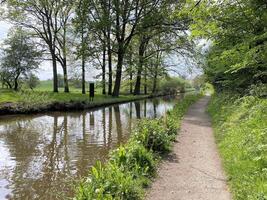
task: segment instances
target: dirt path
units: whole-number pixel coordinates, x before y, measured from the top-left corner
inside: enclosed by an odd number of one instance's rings
[[[153,184],[147,195],[147,200],[230,200],[231,196],[226,183],[226,178],[223,171],[214,138],[209,117],[205,112],[206,107],[210,97],[205,97],[200,100],[191,107],[183,120],[180,134],[178,137],[178,141],[174,146],[173,151],[163,163],[159,171],[159,176]]]

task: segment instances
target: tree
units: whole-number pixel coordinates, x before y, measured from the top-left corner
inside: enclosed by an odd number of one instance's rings
[[[59,29],[54,30],[55,37],[56,41],[56,45],[55,46],[57,51],[56,54],[57,61],[61,64],[63,70],[64,84],[64,92],[68,93],[69,91],[67,67],[67,59],[68,51],[69,53],[71,47],[70,42],[72,40],[68,40],[68,30],[71,26],[70,22],[71,20],[71,16],[73,12],[74,1],[70,0],[66,1],[65,0],[61,0],[56,2],[55,8],[51,8],[56,10],[57,14],[56,13],[56,18],[57,28]]]
[[[51,57],[53,68],[53,91],[58,93],[57,72],[57,62],[61,62],[60,63],[63,69],[65,84],[65,92],[68,92],[67,73],[67,39],[67,27],[69,23],[72,9],[73,1],[57,0],[48,0],[50,1],[42,0],[15,0],[17,1],[9,0],[4,1],[8,7],[6,15],[6,19],[12,23],[16,25],[22,26],[32,31],[33,31],[33,35],[41,39],[46,45]]]
[[[58,29],[57,22],[57,13],[56,9],[53,9],[53,6],[56,6],[56,0],[48,1],[37,0],[39,1],[32,0],[22,1],[17,1],[7,0],[6,2],[8,6],[8,12],[6,18],[12,23],[17,25],[21,25],[34,31],[36,35],[40,38],[47,44],[48,50],[50,52],[53,68],[53,91],[58,92],[57,74],[57,70],[56,45],[56,40],[55,33]]]
[[[88,56],[88,40],[89,30],[90,30],[87,23],[88,17],[88,1],[84,0],[80,0],[76,3],[79,5],[77,5],[75,10],[76,16],[74,19],[74,21],[75,31],[80,38],[80,42],[77,48],[77,58],[81,58],[82,72],[82,81],[81,79],[82,85],[82,94],[84,94],[86,93],[85,80],[85,63]]]
[[[26,85],[32,90],[37,87],[40,83],[40,79],[35,75],[32,73],[31,73],[28,75],[27,76],[25,80]]]
[[[92,33],[89,34],[93,35],[95,45],[94,47],[98,52],[102,51],[102,68],[101,66],[102,72],[102,93],[106,95],[106,61],[108,61],[108,94],[111,95],[112,91],[112,50],[111,29],[111,25],[112,21],[111,14],[111,0],[105,1],[107,0],[95,0],[97,1],[84,0],[87,6],[86,8],[88,13],[86,19],[86,23]],[[87,41],[91,43],[94,41]]]
[[[115,34],[116,41],[114,46],[117,47],[113,50],[117,53],[117,66],[116,70],[115,83],[112,96],[119,96],[121,82],[122,74],[122,70],[124,59],[125,54],[133,37],[137,34],[137,28],[140,23],[144,17],[148,15],[155,9],[161,5],[162,1],[158,0],[157,1],[147,0],[149,1],[131,0],[122,1],[120,0],[112,0],[112,7],[113,15],[115,22],[112,28],[114,36]]]
[[[220,3],[214,2],[201,1],[193,10],[192,14],[194,22],[191,26],[192,36],[199,38],[209,39],[211,43],[210,47],[205,55],[206,60],[203,64],[204,71],[207,76],[207,80],[213,84],[217,90],[223,90],[228,89],[243,93],[253,85],[262,84],[267,84],[267,76],[266,72],[267,68],[267,58],[266,54],[267,46],[267,40],[266,31],[267,25],[266,11],[267,5],[266,1],[262,0],[252,1],[254,0],[246,0],[242,1],[236,0],[228,0]]]
[[[6,77],[6,83],[12,88],[17,91],[19,87],[19,78],[22,76],[26,76],[39,67],[39,63],[41,55],[40,51],[38,51],[36,47],[27,35],[21,28],[17,28],[9,34],[9,36],[4,43],[7,46],[3,49],[4,55],[2,59],[1,68],[1,72],[2,76]]]

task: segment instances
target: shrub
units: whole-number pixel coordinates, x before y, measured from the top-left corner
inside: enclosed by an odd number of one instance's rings
[[[155,152],[157,152],[164,153],[169,151],[171,146],[171,142],[170,137],[166,132],[165,128],[162,124],[162,119],[158,119],[150,120],[144,119],[138,123],[136,130],[132,139],[141,144],[146,148]]]
[[[111,162],[117,165],[123,169],[125,171],[130,171],[135,173],[134,177],[139,177],[139,175],[147,177],[151,177],[155,175],[156,169],[156,164],[155,157],[152,152],[147,150],[143,145],[139,144],[134,141],[133,141],[124,147],[121,147],[111,153]]]
[[[74,199],[79,200],[89,199],[102,200],[110,200],[129,199],[136,200],[141,199],[142,195],[139,184],[133,177],[130,173],[124,171],[117,165],[110,162],[104,166],[99,162],[93,167],[92,167],[90,176],[82,183],[78,189],[77,197]]]
[[[183,92],[185,91],[185,87],[186,81],[182,79],[178,78],[170,78],[167,80],[165,80],[160,83],[160,91],[161,91],[165,94],[176,94],[178,91]]]

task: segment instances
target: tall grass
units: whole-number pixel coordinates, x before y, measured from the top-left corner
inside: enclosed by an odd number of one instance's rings
[[[105,164],[97,163],[91,170],[87,178],[84,179],[77,188],[76,200],[83,200],[87,199],[104,200],[114,199],[135,200],[143,199],[144,189],[150,184],[151,180],[155,175],[158,162],[162,157],[163,154],[171,150],[171,142],[175,137],[180,126],[180,122],[184,114],[189,106],[198,99],[198,96],[186,96],[185,99],[177,103],[173,110],[167,113],[165,117],[159,119],[149,120],[144,119],[139,122],[128,143],[111,152],[109,160]]]
[[[230,185],[235,200],[267,200],[267,99],[262,99],[252,96],[239,97],[239,96],[231,94],[221,94],[213,97],[209,107],[209,112],[212,116],[213,124],[215,131],[216,138],[218,143],[219,149],[223,159],[223,163],[228,176]]]

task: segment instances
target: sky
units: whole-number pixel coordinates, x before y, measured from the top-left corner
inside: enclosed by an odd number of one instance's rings
[[[41,80],[45,80],[51,78],[52,78],[52,73],[50,69],[52,69],[50,62],[49,62],[45,61],[47,62],[42,62],[40,68],[37,72],[38,76]],[[12,26],[12,25],[4,21],[0,21],[0,45],[2,45],[3,40],[6,39],[9,30]]]
[[[0,38],[1,40],[5,38],[7,35],[8,29],[12,26],[6,22],[2,21],[0,21]]]
[[[40,66],[40,68],[36,71],[36,75],[42,80],[52,79],[53,75],[52,69],[52,65],[51,61],[43,61]],[[4,21],[0,21],[0,45],[2,45],[3,40],[6,39],[9,30],[12,26],[12,25]],[[89,81],[93,81],[94,77],[95,76],[97,75],[97,71],[89,71],[91,72],[89,76],[89,73],[86,78],[88,82]],[[58,73],[60,74],[64,73],[62,71],[62,69],[58,64]]]
[[[189,79],[193,79],[196,75],[201,73],[201,70],[195,66],[187,67],[185,67],[189,64],[182,58],[178,56],[174,56],[169,59],[172,61],[170,61],[172,65],[175,65],[176,71],[180,72],[179,75],[181,75],[185,76]],[[40,66],[40,67],[36,73],[38,77],[42,80],[52,79],[52,66],[50,61],[43,61]],[[7,37],[8,31],[12,26],[8,23],[4,21],[0,21],[0,45],[2,44],[3,40]],[[98,72],[94,69],[92,70],[90,69],[91,74],[87,73],[87,78],[86,76],[87,81],[93,81],[94,77],[96,76]],[[58,73],[62,74],[62,70],[61,67],[58,67]],[[171,75],[176,76],[174,75],[178,75],[171,72]]]

